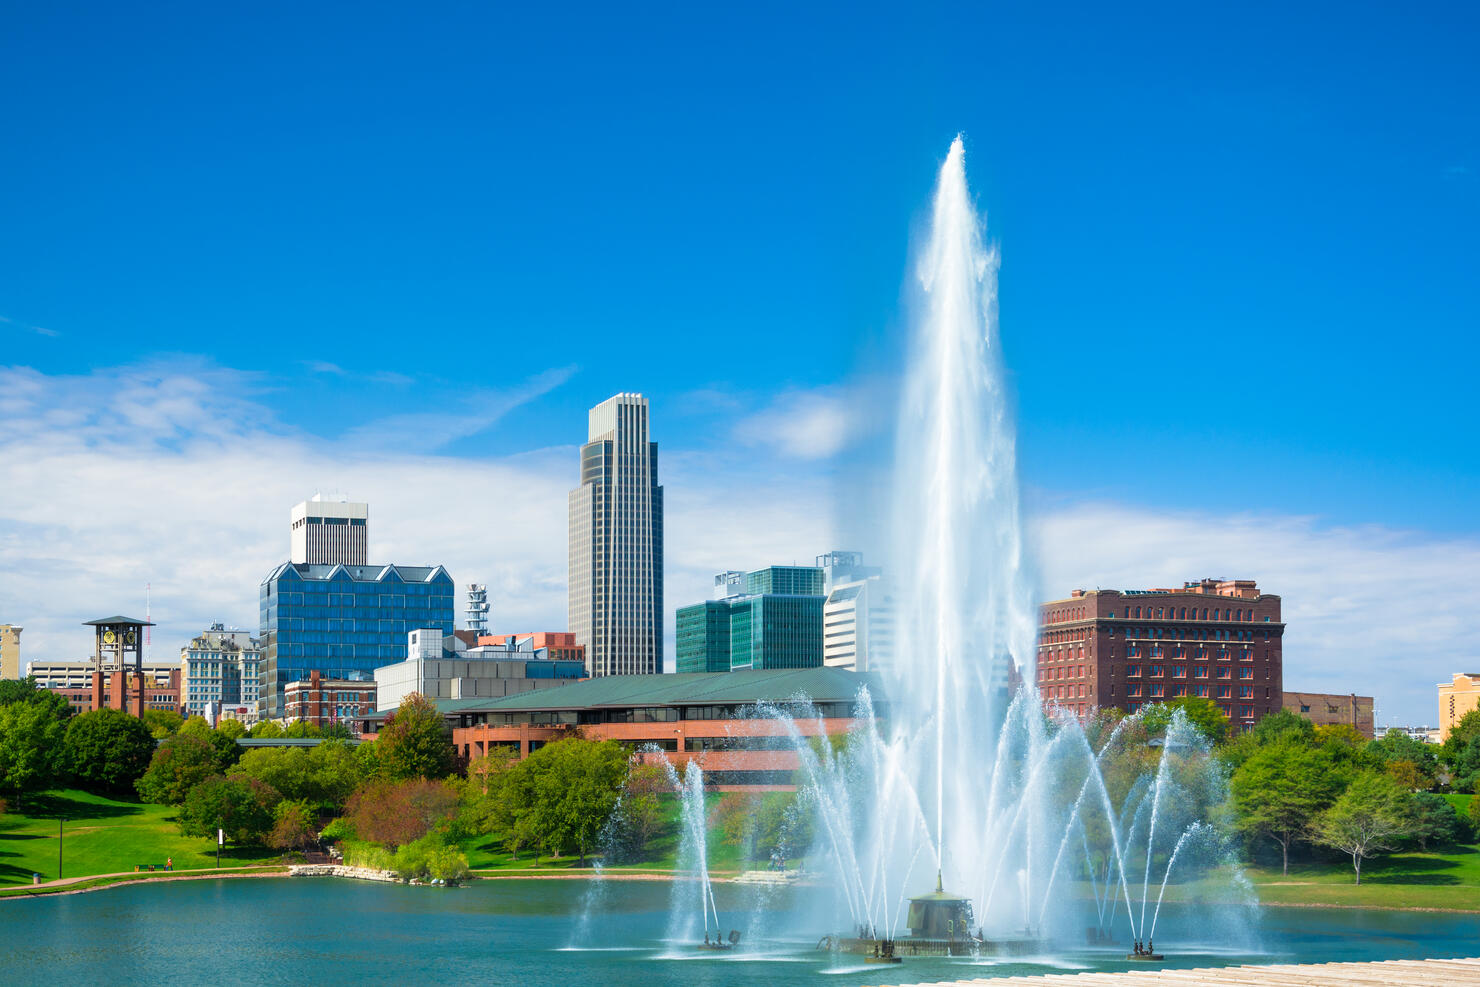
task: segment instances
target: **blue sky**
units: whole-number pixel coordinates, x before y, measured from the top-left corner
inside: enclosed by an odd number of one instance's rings
[[[620,389],[646,392],[674,479],[716,456],[740,475],[758,464],[824,503],[846,435],[767,443],[759,427],[797,408],[855,407],[892,368],[906,316],[900,303],[933,178],[953,134],[966,133],[972,186],[1002,253],[1001,328],[1020,408],[1022,469],[1030,509],[1062,516],[1105,503],[1143,518],[1275,518],[1315,534],[1364,530],[1433,547],[1424,565],[1462,557],[1474,546],[1480,475],[1471,409],[1480,316],[1480,77],[1475,6],[1081,4],[823,6],[670,4],[495,8],[490,5],[36,5],[8,9],[0,36],[0,120],[8,150],[0,159],[0,361],[39,395],[14,415],[28,437],[120,381],[170,382],[195,396],[172,411],[155,393],[143,420],[113,408],[108,440],[179,453],[210,437],[227,462],[243,462],[266,436],[312,449],[313,475],[284,476],[284,490],[337,483],[346,447],[385,459],[434,453],[441,468],[519,461],[580,440],[586,407]],[[1151,566],[1059,567],[1045,560],[1045,582],[1123,575],[1133,586],[1158,582]],[[4,524],[57,524],[20,503],[0,520]],[[1453,650],[1445,643],[1420,678],[1444,678]],[[831,548],[803,523],[800,558]],[[33,490],[51,490],[78,477],[41,473]],[[1348,577],[1313,573],[1309,596]]]

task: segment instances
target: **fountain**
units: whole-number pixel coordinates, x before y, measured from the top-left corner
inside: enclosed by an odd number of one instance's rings
[[[877,671],[883,696],[860,690],[854,715],[858,725],[841,746],[810,742],[823,728],[821,716],[797,714],[798,703],[755,711],[782,724],[798,763],[797,782],[816,821],[808,866],[833,888],[835,915],[818,947],[886,963],[911,955],[1017,955],[1048,952],[1071,941],[1103,946],[1128,931],[1134,961],[1160,960],[1151,946],[1161,899],[1186,846],[1210,839],[1205,820],[1227,788],[1205,740],[1181,713],[1096,721],[1093,732],[1074,714],[1042,699],[1036,687],[1037,618],[1024,555],[1011,407],[996,320],[997,252],[985,239],[967,187],[963,141],[956,138],[940,171],[928,241],[920,255],[919,294],[897,427],[891,532],[896,622],[893,656]],[[702,774],[692,763],[682,780],[685,859],[698,869],[699,898],[674,890],[674,926],[720,928],[704,860]]]

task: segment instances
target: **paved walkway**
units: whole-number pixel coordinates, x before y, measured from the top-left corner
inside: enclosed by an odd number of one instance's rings
[[[956,987],[960,985],[989,985],[995,987],[1174,987],[1178,985],[1260,987],[1390,987],[1480,985],[1480,957],[1442,960],[1401,960],[1368,962],[1245,966],[1189,969],[1152,969],[1110,973],[1090,973],[987,978],[910,985],[906,987]]]
[[[188,869],[144,871],[131,871],[89,875],[58,879],[37,884],[20,884],[0,886],[0,891],[36,893],[65,888],[72,885],[103,879],[120,878],[130,881],[161,881],[240,877],[271,876],[286,876],[287,868],[274,865],[261,867],[210,869]]]

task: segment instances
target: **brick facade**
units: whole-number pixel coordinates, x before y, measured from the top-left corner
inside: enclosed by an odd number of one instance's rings
[[[1248,730],[1258,718],[1283,708],[1281,597],[1259,592],[1254,580],[1208,580],[1186,583],[1182,589],[1155,589],[1143,591],[1075,590],[1068,598],[1041,604],[1037,678],[1042,698],[1083,716],[1102,706],[1134,712],[1144,705],[1187,695],[1207,697],[1219,705],[1238,730]]]

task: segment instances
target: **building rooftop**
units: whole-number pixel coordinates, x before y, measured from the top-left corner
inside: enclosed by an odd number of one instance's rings
[[[109,626],[126,625],[142,627],[147,626],[156,626],[152,622],[118,615],[109,617],[82,622],[84,626]]]
[[[442,566],[364,565],[292,563],[288,562],[280,565],[271,572],[265,581],[277,579],[291,569],[301,578],[320,581],[332,579],[337,575],[336,570],[343,570],[346,577],[355,582],[371,582],[382,581],[392,573],[403,582],[429,582],[439,574],[451,580]]]
[[[852,702],[865,685],[876,698],[882,692],[879,680],[870,674],[829,667],[801,669],[746,670],[712,673],[704,672],[610,676],[580,680],[567,685],[503,697],[437,701],[437,707],[444,715],[462,712],[505,712],[689,705],[747,705],[770,702],[784,702],[803,697],[814,702]],[[382,718],[395,710],[379,710],[373,718]]]

